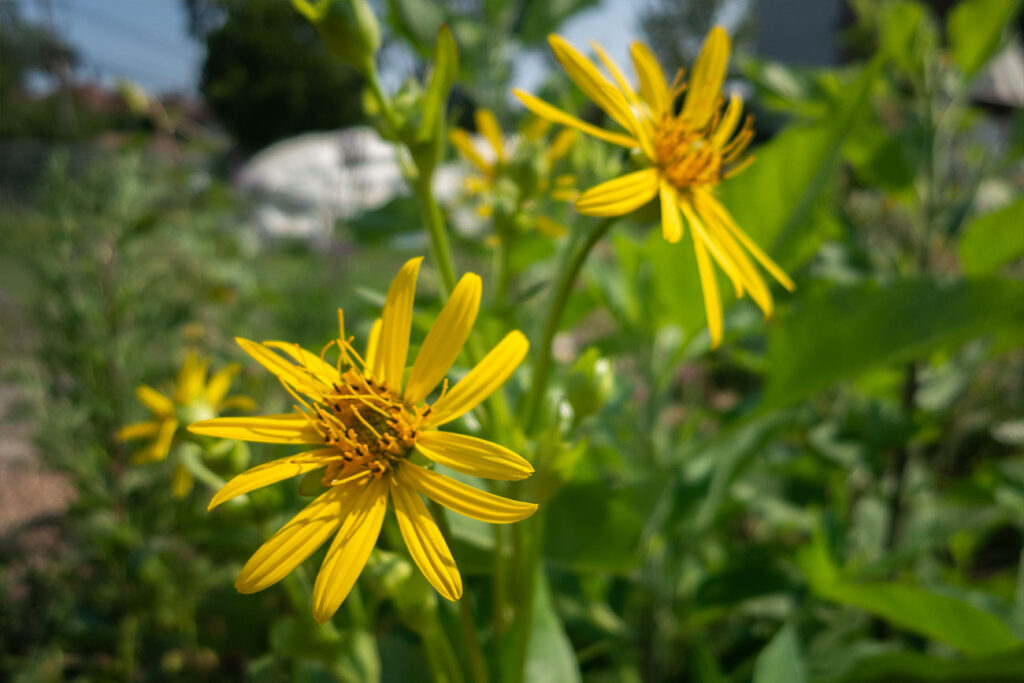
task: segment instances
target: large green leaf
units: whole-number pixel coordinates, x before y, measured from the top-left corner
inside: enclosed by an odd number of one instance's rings
[[[640,549],[639,544],[642,530],[657,499],[658,484],[650,483],[614,488],[603,482],[566,486],[546,507],[545,556],[548,560],[579,569],[624,572],[635,566]],[[586,523],[580,524],[580,511],[585,511]]]
[[[757,657],[754,668],[753,683],[804,683],[808,680],[796,632],[792,625],[786,624],[775,636]]]
[[[822,539],[818,538],[800,553],[799,562],[814,593],[822,599],[862,609],[883,619],[896,627],[920,634],[953,647],[968,655],[985,655],[1003,652],[1019,648],[1021,644],[1005,623],[994,615],[962,600],[933,592],[917,586],[884,581],[857,581],[846,578],[833,563]]]
[[[968,657],[955,659],[907,651],[884,653],[860,659],[836,676],[830,675],[822,681],[849,682],[899,681],[903,683],[1019,683],[1024,677],[1024,649],[978,657]]]
[[[899,280],[883,285],[868,283],[828,288],[806,293],[772,324],[769,332],[766,383],[762,399],[762,409],[767,410],[800,400],[839,381],[854,378],[873,367],[909,360],[999,329],[1024,313],[1024,282],[992,277],[945,282],[937,278],[919,277]]]
[[[958,244],[958,252],[963,270],[969,274],[984,274],[989,273],[1024,254],[1024,197],[1001,209],[975,218],[967,224]]]
[[[554,607],[547,578],[539,567],[535,583],[532,616],[532,621],[529,638],[524,680],[534,683],[573,683],[581,680],[575,653]]]
[[[962,0],[950,14],[947,25],[947,35],[954,60],[968,78],[985,65],[999,47],[1004,29],[1015,14],[1020,4],[1020,0]]]

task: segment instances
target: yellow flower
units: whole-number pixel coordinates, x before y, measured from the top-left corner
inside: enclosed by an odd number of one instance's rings
[[[468,195],[477,199],[477,214],[486,219],[494,214],[499,182],[503,175],[508,175],[519,193],[517,210],[528,217],[528,222],[541,233],[554,238],[564,235],[567,228],[548,217],[536,212],[536,198],[546,196],[555,201],[571,201],[580,195],[575,187],[577,179],[571,174],[563,174],[551,177],[554,165],[569,152],[575,137],[575,131],[570,129],[561,130],[539,156],[539,177],[532,178],[530,174],[507,172],[532,160],[533,149],[524,150],[513,142],[507,142],[494,115],[490,110],[482,108],[473,112],[477,130],[488,143],[488,155],[481,154],[468,131],[458,128],[452,129],[449,134],[450,140],[461,156],[475,167],[479,173],[465,177],[464,187]],[[528,143],[539,143],[549,123],[540,119],[522,129],[521,138]],[[521,153],[526,159],[515,158]]]
[[[230,365],[213,374],[207,382],[208,359],[199,357],[195,352],[189,352],[177,374],[172,394],[168,396],[146,385],[139,385],[136,389],[137,398],[152,414],[152,419],[122,427],[117,434],[117,440],[124,441],[151,438],[150,442],[133,457],[135,464],[156,462],[166,458],[182,422],[214,416],[231,409],[251,410],[255,408],[250,398],[242,396],[226,397],[233,378],[240,368],[237,364]],[[172,484],[172,494],[179,499],[192,491],[193,477],[184,466],[178,464]]]
[[[413,560],[439,593],[452,601],[462,597],[462,580],[450,551],[420,494],[458,513],[490,523],[510,523],[529,517],[537,507],[481,491],[411,461],[414,453],[464,474],[502,480],[518,480],[534,471],[527,461],[505,448],[482,439],[436,430],[476,407],[509,377],[527,353],[528,342],[518,330],[507,335],[484,359],[450,390],[445,382],[438,398],[430,405],[424,401],[442,382],[468,337],[479,308],[482,281],[474,273],[463,276],[426,337],[406,381],[405,376],[415,288],[421,257],[406,263],[390,285],[382,316],[372,329],[365,357],[358,354],[345,336],[343,316],[339,309],[339,339],[326,347],[337,346],[339,357],[335,366],[295,344],[271,341],[260,344],[238,338],[241,347],[276,376],[299,403],[293,413],[249,418],[221,418],[193,424],[189,429],[198,434],[260,442],[314,445],[318,448],[260,465],[232,479],[213,497],[210,508],[244,493],[305,472],[323,469],[323,484],[329,488],[262,545],[242,569],[234,585],[242,594],[260,591],[279,581],[337,531],[316,579],[313,595],[313,617],[322,624],[334,614],[357,579],[379,535],[389,496],[394,504],[399,526]]]
[[[748,253],[788,290],[795,288],[789,277],[740,229],[726,209],[714,196],[714,188],[725,178],[743,169],[753,158],[742,156],[753,135],[749,116],[740,126],[742,102],[735,94],[726,103],[721,94],[730,48],[728,36],[722,28],[716,26],[709,34],[698,57],[689,83],[684,83],[681,72],[670,85],[651,51],[643,43],[632,43],[631,55],[640,83],[635,90],[618,67],[598,44],[591,45],[615,84],[592,63],[558,35],[548,36],[553,52],[574,83],[627,133],[613,132],[585,122],[519,89],[513,92],[530,111],[553,122],[574,128],[600,139],[637,151],[644,168],[591,188],[576,200],[576,209],[587,216],[623,216],[659,196],[663,235],[670,243],[681,239],[685,223],[690,225],[713,346],[719,345],[722,334],[722,308],[711,259],[716,261],[732,282],[737,298],[748,293],[768,317],[773,310],[772,296],[763,278],[748,257]],[[685,92],[681,108],[675,101]]]

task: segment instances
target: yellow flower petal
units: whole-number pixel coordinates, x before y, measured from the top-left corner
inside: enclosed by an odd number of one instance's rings
[[[218,412],[222,412],[234,410],[245,412],[254,412],[257,408],[255,401],[250,397],[242,395],[235,395],[226,398],[216,406]]]
[[[712,348],[717,348],[721,342],[723,325],[722,318],[722,310],[718,288],[712,264],[703,241],[699,236],[695,234],[693,241],[704,298],[704,301]]]
[[[327,554],[316,579],[313,592],[313,614],[316,621],[322,625],[331,618],[348,594],[362,570],[378,538],[385,514],[389,481],[383,476],[371,480],[369,484],[360,481],[347,485],[354,488],[359,495],[350,494],[351,503],[339,513],[344,520]]]
[[[160,429],[161,423],[157,421],[147,421],[127,425],[118,430],[115,438],[119,441],[126,441],[144,438],[156,435]]]
[[[463,589],[461,577],[453,557],[438,527],[427,508],[416,491],[402,486],[393,480],[391,484],[391,493],[400,529],[411,557],[434,588],[446,599],[454,601],[461,597]]]
[[[652,140],[655,132],[649,118],[640,119],[636,117],[630,104],[619,91],[610,85],[603,86],[608,100],[608,107],[618,112],[616,118],[622,118],[628,122],[627,129],[634,134],[640,146],[649,159],[657,159]]]
[[[448,432],[432,431],[423,431],[416,438],[416,448],[430,460],[454,470],[478,477],[500,480],[519,480],[530,476],[534,471],[532,465],[522,457],[504,447],[486,440],[470,436]]]
[[[194,351],[190,351],[178,372],[175,387],[175,401],[180,404],[189,403],[202,392],[206,376],[208,364],[208,359],[200,358]]]
[[[631,55],[640,83],[640,90],[641,96],[651,109],[651,115],[658,119],[665,114],[671,114],[672,99],[666,78],[656,58],[647,46],[639,42],[632,42],[631,47]]]
[[[174,404],[172,400],[154,389],[146,385],[139,385],[135,391],[137,398],[154,414],[161,417],[168,416],[174,412]]]
[[[568,233],[568,229],[564,226],[542,215],[536,217],[535,224],[536,229],[541,233],[549,237],[558,239]],[[552,197],[557,199],[553,193]],[[574,190],[571,194],[575,195]]]
[[[205,393],[207,402],[211,405],[218,406],[226,396],[235,375],[241,370],[238,364],[232,363],[213,374],[207,384]]]
[[[370,375],[380,378],[383,377],[382,357],[379,352],[380,344],[380,334],[382,326],[382,320],[378,317],[372,325],[367,342],[364,360],[367,369]]]
[[[354,488],[357,484],[335,486],[317,498],[280,529],[262,545],[243,567],[235,581],[235,588],[242,593],[252,593],[265,589],[283,578],[328,539],[341,522],[341,516],[351,505],[351,500],[357,497],[359,489]]]
[[[738,226],[724,206],[708,192],[699,192],[695,194],[709,211],[715,215],[728,230],[781,285],[791,292],[795,289],[795,285],[785,272]]]
[[[680,208],[690,225],[695,241],[700,241],[706,246],[712,257],[722,268],[733,284],[737,298],[741,297],[748,286],[747,279],[743,271],[733,258],[714,237],[705,226],[704,221],[697,213],[688,200],[684,200],[679,203]]]
[[[575,202],[575,207],[581,214],[597,216],[614,216],[626,214],[644,205],[658,193],[659,185],[658,169],[649,168],[619,177],[591,188],[582,194]]]
[[[236,336],[235,341],[251,356],[279,379],[283,383],[308,395],[318,395],[325,385],[308,370],[287,360],[280,355],[258,343]]]
[[[186,497],[192,491],[194,484],[194,478],[191,472],[182,465],[178,465],[175,470],[171,486],[172,497],[179,499]]]
[[[726,71],[730,49],[729,37],[721,26],[714,26],[706,38],[694,67],[688,86],[683,108],[680,115],[682,119],[687,120],[692,127],[698,129],[703,128],[711,118],[717,106]]]
[[[450,141],[462,156],[469,161],[485,174],[490,175],[492,171],[492,166],[486,162],[483,158],[477,151],[473,143],[472,137],[467,131],[455,128],[451,130],[449,134]]]
[[[675,191],[670,184],[662,179],[659,188],[662,222],[662,230],[664,239],[671,243],[679,242],[683,233],[683,226],[679,213],[679,209]]]
[[[571,80],[596,104],[612,118],[629,131],[636,134],[634,129],[635,123],[631,116],[624,115],[629,111],[628,103],[620,90],[616,89],[600,72],[592,63],[560,36],[551,33],[547,39],[556,58],[562,66]]]
[[[167,419],[162,422],[155,439],[142,450],[133,457],[134,464],[142,464],[154,462],[162,460],[167,457],[175,434],[179,425],[178,421],[173,419]]]
[[[495,154],[495,158],[500,162],[504,160],[505,156],[503,139],[500,127],[494,114],[488,109],[482,108],[475,111],[474,118],[478,132],[486,138],[490,144]]]
[[[636,94],[620,67],[596,41],[591,41],[590,46],[611,75],[621,92],[626,95],[631,102],[636,100]]]
[[[720,148],[726,145],[738,126],[743,104],[742,99],[739,95],[733,94],[726,109],[711,138],[712,144]]]
[[[480,277],[468,272],[462,277],[435,321],[418,354],[404,393],[405,401],[414,404],[422,402],[444,377],[458,356],[472,328],[478,313],[482,287]]]
[[[337,449],[327,447],[274,460],[254,467],[236,476],[226,483],[215,495],[209,503],[208,511],[224,502],[259,488],[326,466],[332,456],[338,456]]]
[[[507,335],[459,382],[433,405],[431,413],[424,423],[424,427],[438,426],[457,418],[475,407],[497,389],[513,372],[526,355],[529,345],[525,336],[519,331],[513,331]]]
[[[422,257],[416,257],[406,262],[395,277],[389,288],[382,316],[379,352],[382,358],[383,380],[393,392],[400,393],[408,350],[416,282]]]
[[[301,413],[291,413],[253,417],[233,417],[217,418],[192,424],[188,429],[195,434],[222,438],[267,443],[323,444],[323,437],[313,426],[309,419]]]
[[[339,373],[335,366],[325,361],[319,356],[305,349],[301,348],[298,344],[280,341],[263,341],[264,346],[282,351],[309,373],[314,375],[325,384],[332,384],[339,380]]]
[[[640,146],[639,141],[630,136],[606,130],[588,123],[561,110],[519,89],[514,89],[513,93],[522,103],[529,110],[535,114],[554,123],[569,126],[599,139],[628,148],[635,148]]]
[[[500,524],[516,522],[532,515],[537,508],[537,504],[520,502],[485,492],[409,462],[404,462],[396,474],[399,485],[411,486],[431,499],[453,511],[468,517],[490,523]]]
[[[552,163],[564,157],[570,150],[578,132],[572,128],[564,128],[554,137],[545,154],[549,163]]]
[[[770,292],[764,280],[747,255],[714,213],[708,210],[708,206],[701,202],[694,202],[694,209],[700,216],[707,231],[709,245],[718,245],[718,249],[725,252],[724,256],[728,258],[737,270],[744,287],[764,313],[767,318],[773,314],[773,300]],[[714,250],[712,254],[716,259],[721,260]]]

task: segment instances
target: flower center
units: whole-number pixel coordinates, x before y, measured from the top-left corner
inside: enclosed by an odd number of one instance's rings
[[[717,184],[722,178],[722,150],[712,143],[705,131],[694,130],[678,117],[665,116],[657,127],[654,138],[656,161],[664,176],[675,187],[681,190],[697,185]]]
[[[746,167],[753,157],[743,155],[753,137],[752,120],[749,116],[736,131],[736,118],[725,124],[724,101],[720,100],[710,121],[702,129],[697,129],[681,115],[665,115],[656,124],[653,139],[656,165],[667,180],[678,190],[685,190],[694,186],[715,185]]]
[[[424,417],[424,412],[417,408],[409,409],[384,383],[376,382],[354,368],[350,368],[341,375],[341,381],[325,392],[315,407],[319,426],[327,444],[338,450],[341,459],[330,464],[325,472],[324,485],[330,485],[336,482],[341,474],[348,475],[366,469],[378,475],[391,469],[408,456],[415,442],[416,429]]]

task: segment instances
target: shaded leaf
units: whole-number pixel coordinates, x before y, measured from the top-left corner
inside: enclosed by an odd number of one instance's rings
[[[942,348],[953,347],[967,340],[999,329],[1024,313],[1024,284],[1009,279],[989,278],[947,282],[934,278],[919,277],[905,279],[882,285],[871,283],[834,287],[807,294],[786,311],[769,329],[767,374],[761,410],[768,410],[802,399],[838,381],[851,379],[874,367],[915,358]]]

